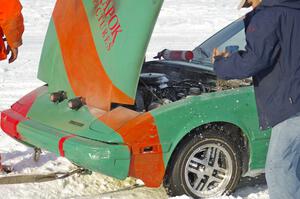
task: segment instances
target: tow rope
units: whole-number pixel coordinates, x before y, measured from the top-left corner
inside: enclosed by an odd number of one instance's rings
[[[83,175],[90,175],[91,171],[82,168],[78,168],[69,172],[57,172],[46,174],[36,174],[16,175],[9,175],[1,177],[0,178],[0,185],[23,184],[26,183],[39,183],[52,181],[67,178],[76,174]],[[101,193],[97,195],[81,196],[77,198],[83,199],[87,199],[92,197],[96,197],[109,195],[132,190],[145,187],[145,185],[138,184],[134,184],[134,185],[122,188],[117,190]],[[75,198],[77,197],[73,197],[71,198]]]
[[[31,183],[39,183],[51,181],[60,179],[64,179],[76,174],[84,175],[91,174],[91,172],[87,170],[82,168],[79,168],[69,172],[57,172],[46,174],[38,174],[18,175],[9,175],[1,177],[0,178],[0,185],[16,184]]]
[[[146,185],[135,184],[134,185],[122,188],[117,190],[105,192],[93,195],[76,196],[65,198],[68,199],[85,199],[98,198],[102,197],[100,198],[107,196],[113,196],[111,195],[116,194],[124,192],[133,190],[141,188],[144,188],[145,186]]]

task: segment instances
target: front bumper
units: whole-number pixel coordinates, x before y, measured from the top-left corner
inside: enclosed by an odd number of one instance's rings
[[[24,142],[39,148],[42,148],[60,155],[64,156],[71,161],[87,169],[120,179],[124,179],[128,176],[130,161],[130,152],[128,146],[124,145],[106,143],[74,135],[45,125],[27,118],[12,109],[10,109],[1,113],[1,128],[10,136],[22,142]]]

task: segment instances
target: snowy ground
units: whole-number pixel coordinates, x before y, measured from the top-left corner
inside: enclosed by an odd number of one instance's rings
[[[239,1],[235,0],[222,1],[216,0],[166,0],[151,41],[147,55],[148,60],[159,51],[165,48],[174,49],[192,49],[203,41],[213,33],[239,17],[246,11],[237,11],[236,8]],[[36,74],[43,41],[52,9],[54,5],[55,0],[40,1],[42,0],[21,0],[23,4],[26,30],[24,37],[24,44],[20,51],[19,59],[13,64],[9,65],[5,62],[0,63],[0,111],[8,108],[12,103],[31,90],[43,84],[36,79]],[[90,176],[71,177],[65,180],[38,184],[14,185],[6,185],[0,186],[0,199],[17,198],[102,198],[144,198],[148,199],[163,198],[168,198],[163,188],[155,189],[140,188],[133,191],[124,191],[121,193],[113,193],[101,195],[101,193],[117,190],[134,184],[136,180],[128,178],[126,181],[120,181],[98,174],[94,174]],[[5,163],[14,165],[15,173],[36,173],[66,170],[70,169],[74,167],[68,160],[58,157],[51,153],[44,152],[39,162],[35,163],[32,158],[32,149],[26,147],[12,140],[0,132],[0,152],[3,156]],[[218,198],[219,199],[268,199],[267,186],[260,180],[253,180],[241,186],[233,196]],[[177,197],[183,199],[189,198],[185,196]]]

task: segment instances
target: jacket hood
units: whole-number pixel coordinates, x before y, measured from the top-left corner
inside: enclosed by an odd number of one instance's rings
[[[300,9],[300,0],[262,0],[262,4],[260,5],[269,7],[272,6],[280,6],[292,8],[296,9]]]
[[[134,104],[139,77],[144,60],[146,50],[159,13],[164,0],[153,0],[149,1],[135,0],[88,0],[57,0],[45,40],[39,68],[38,78],[48,84],[49,92],[66,91],[69,99],[76,97],[82,97],[88,106],[95,107],[109,111],[112,103],[125,104]]]

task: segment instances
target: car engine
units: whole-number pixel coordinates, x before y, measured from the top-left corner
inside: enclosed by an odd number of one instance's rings
[[[161,73],[143,73],[140,75],[140,79],[137,93],[136,104],[136,111],[149,111],[159,107],[163,105],[183,99],[192,96],[200,95],[203,93],[211,92],[212,88],[209,86],[204,84],[200,81],[189,79],[184,79],[176,81],[170,79],[167,74]]]
[[[207,93],[216,92],[251,85],[253,80],[232,80],[230,81],[218,80],[213,72],[191,65],[185,65],[167,64],[164,62],[148,62],[144,64],[139,80],[136,96],[135,106],[130,105],[112,104],[112,110],[120,105],[139,112],[144,112],[153,110],[167,104],[194,96],[198,96]]]

